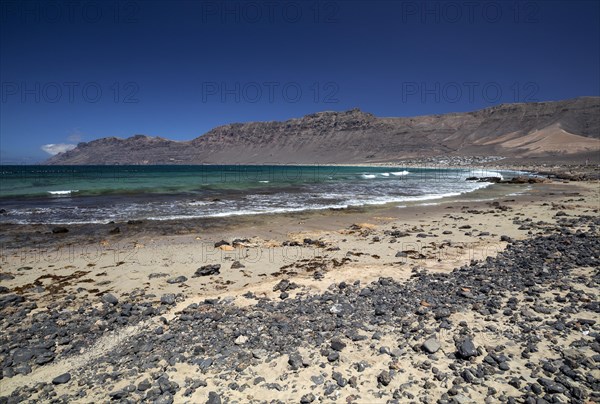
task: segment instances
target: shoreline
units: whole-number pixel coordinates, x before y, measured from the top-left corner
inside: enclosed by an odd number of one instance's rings
[[[58,244],[80,243],[84,241],[91,242],[114,239],[141,236],[149,237],[170,234],[189,234],[207,231],[215,233],[237,226],[255,226],[261,223],[286,218],[291,222],[307,217],[315,217],[328,219],[333,216],[345,217],[358,215],[367,219],[370,214],[378,212],[382,215],[395,215],[397,210],[431,206],[482,199],[486,201],[520,192],[530,184],[489,184],[487,186],[457,195],[380,203],[370,203],[340,208],[325,207],[318,209],[309,208],[297,211],[271,212],[248,214],[182,218],[178,219],[150,219],[111,221],[100,223],[72,223],[26,224],[4,223],[0,224],[3,235],[2,242],[4,249],[12,249],[21,245],[25,238],[29,242],[38,246],[50,246]],[[53,229],[67,228],[68,232],[53,234]],[[119,229],[118,233],[114,233],[115,228]],[[344,220],[345,225],[352,224]]]

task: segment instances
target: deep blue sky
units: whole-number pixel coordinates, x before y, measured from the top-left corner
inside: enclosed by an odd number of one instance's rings
[[[260,120],[282,120],[322,110],[345,110],[356,107],[379,116],[406,116],[474,110],[505,102],[557,100],[585,95],[600,95],[600,1],[483,1],[474,6],[474,1],[265,1],[112,1],[50,2],[1,0],[0,17],[0,79],[1,83],[0,152],[3,162],[36,162],[50,156],[40,148],[47,144],[71,144],[108,136],[127,137],[137,133],[183,140],[191,139],[224,123]]]

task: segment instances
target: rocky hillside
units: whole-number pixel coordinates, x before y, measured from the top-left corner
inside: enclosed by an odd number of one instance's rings
[[[519,104],[507,104],[472,112],[402,118],[380,118],[356,109],[344,112],[321,112],[282,122],[262,122],[238,123],[220,126],[190,141],[180,142],[157,137],[138,135],[125,139],[111,137],[80,144],[75,149],[52,157],[46,164],[164,164],[241,163],[252,164],[275,163],[345,163],[390,162],[417,157],[490,155],[529,159],[534,158],[583,160],[598,157],[600,150],[600,97],[582,97],[563,101]]]

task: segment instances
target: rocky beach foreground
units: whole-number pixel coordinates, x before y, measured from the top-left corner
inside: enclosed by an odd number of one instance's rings
[[[174,236],[116,234],[90,245],[72,246],[51,258],[26,246],[2,251],[0,295],[0,402],[152,402],[156,403],[335,402],[359,403],[414,402],[432,403],[559,402],[587,403],[600,401],[600,226],[598,182],[560,182],[516,185],[512,196],[361,213],[356,215],[304,215],[273,219],[268,223],[210,234]],[[49,234],[58,240],[66,234]]]

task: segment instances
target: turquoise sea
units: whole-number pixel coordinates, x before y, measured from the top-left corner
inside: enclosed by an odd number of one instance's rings
[[[472,192],[491,185],[491,183],[466,181],[467,177],[509,176],[514,172],[437,168],[371,167],[314,165],[306,166],[292,166],[197,165],[193,166],[0,166],[0,223],[26,224],[31,223],[61,224],[76,223],[107,223],[111,221],[142,220],[162,220],[274,213],[370,205],[438,200]]]

